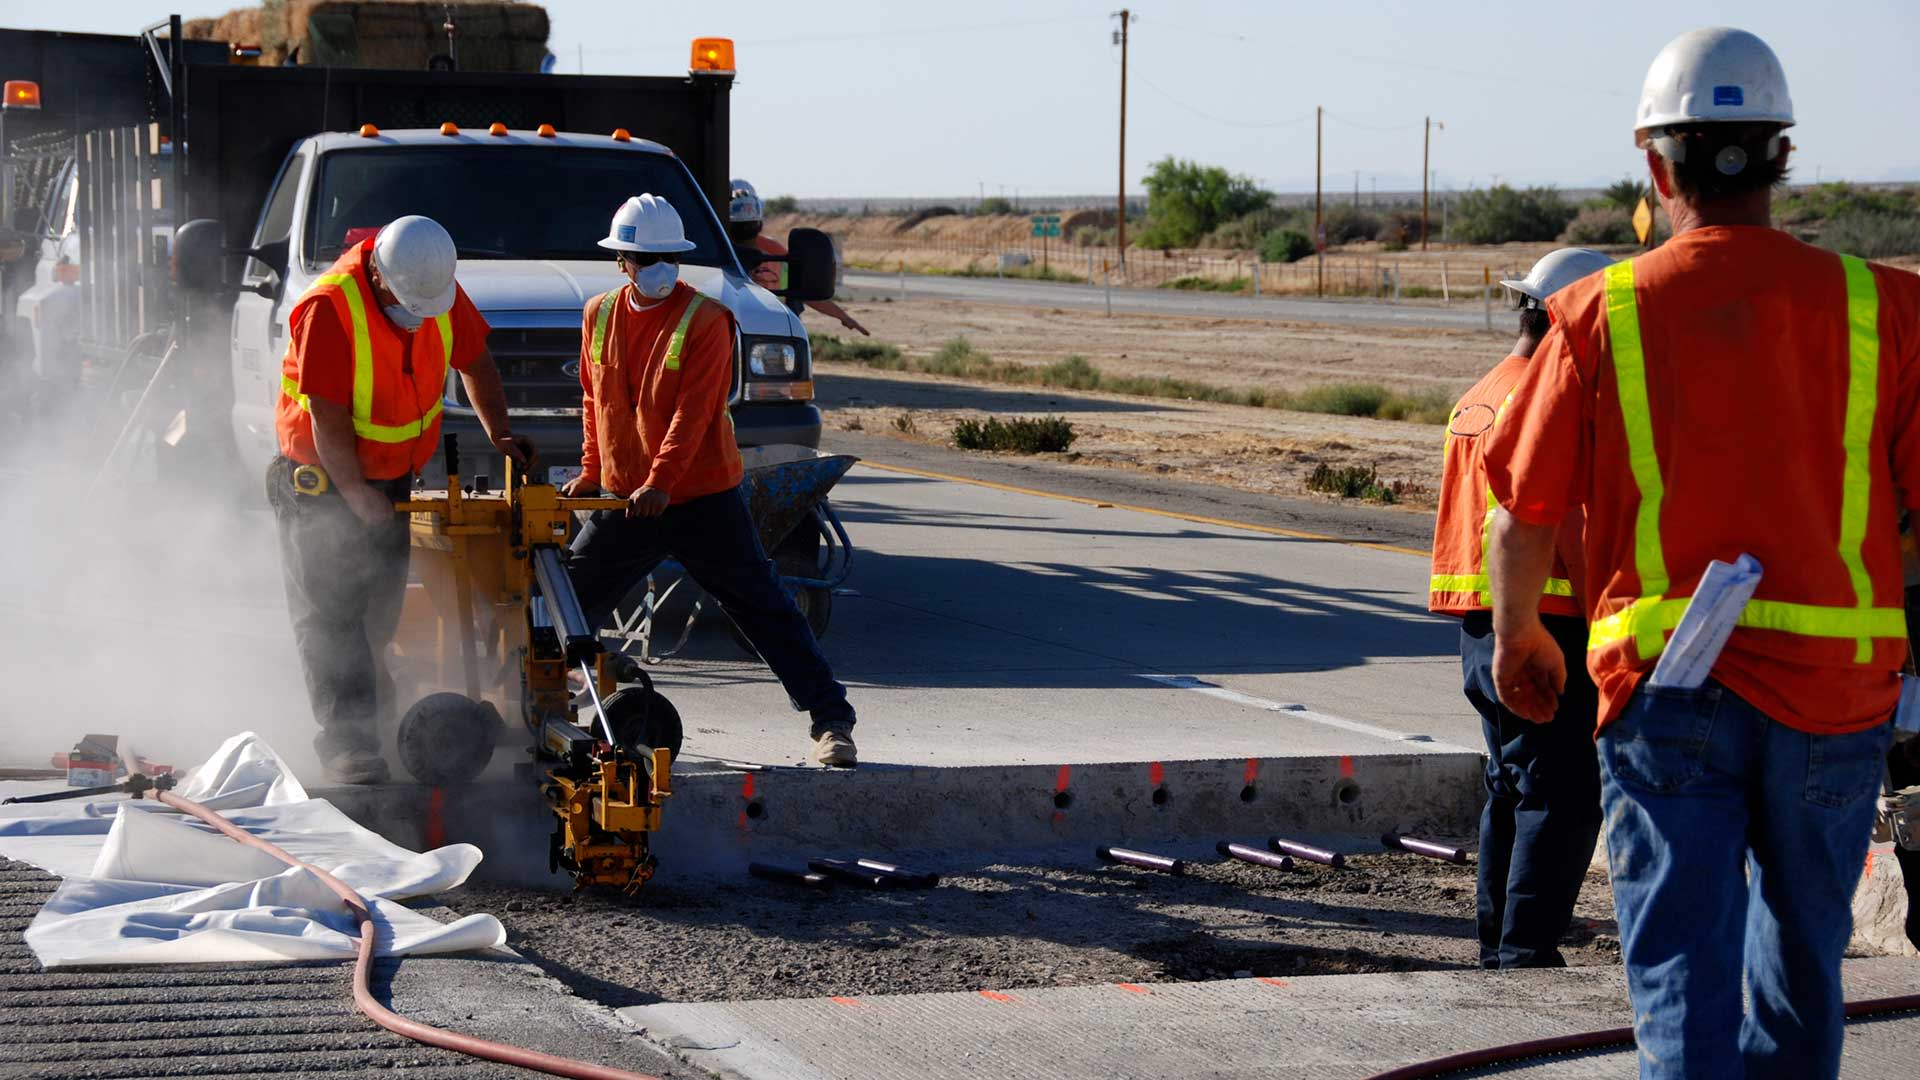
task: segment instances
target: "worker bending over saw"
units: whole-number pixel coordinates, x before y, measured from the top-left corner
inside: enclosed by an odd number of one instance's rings
[[[582,473],[565,486],[567,496],[588,495],[603,489],[629,501],[625,511],[596,511],[573,542],[568,569],[589,625],[601,626],[625,592],[670,555],[716,600],[780,679],[794,707],[812,714],[812,762],[828,766],[853,766],[858,762],[851,732],[856,716],[803,617],[763,548],[739,487],[744,473],[727,401],[733,374],[735,333],[731,313],[678,279],[679,254],[692,248],[678,214],[664,198],[642,193],[619,207],[600,246],[613,250],[629,284],[590,299],[584,310],[580,374],[583,391]]]
[[[1482,717],[1487,753],[1485,780],[1488,798],[1481,816],[1477,911],[1481,967],[1492,969],[1565,966],[1558,948],[1590,864],[1600,826],[1599,782],[1593,739],[1595,689],[1583,666],[1587,629],[1569,567],[1579,563],[1580,523],[1577,512],[1561,523],[1552,573],[1537,599],[1540,617],[1566,658],[1568,677],[1551,723],[1537,725],[1500,705],[1493,683],[1492,598],[1485,563],[1492,501],[1481,456],[1506,403],[1550,325],[1545,300],[1560,289],[1610,264],[1608,256],[1588,249],[1563,248],[1542,257],[1523,279],[1501,282],[1510,300],[1519,310],[1519,336],[1508,355],[1467,392],[1450,415],[1433,549],[1429,610],[1461,618],[1460,646],[1465,695]]]
[[[1920,506],[1920,277],[1810,246],[1771,226],[1770,194],[1786,173],[1794,114],[1781,64],[1767,44],[1746,31],[1717,28],[1686,33],[1662,49],[1645,78],[1634,130],[1674,234],[1662,247],[1575,283],[1547,301],[1553,321],[1485,455],[1499,511],[1493,526],[1494,677],[1502,704],[1533,721],[1549,723],[1567,679],[1561,646],[1538,617],[1559,523],[1577,506],[1585,507],[1586,661],[1597,687],[1604,826],[1642,1077],[1836,1077],[1843,1040],[1841,971],[1907,654],[1897,513]],[[1674,635],[1697,595],[1714,635]]]
[[[486,343],[489,326],[455,280],[457,252],[449,233],[432,219],[409,215],[346,250],[293,307],[275,423],[280,451],[266,470],[267,495],[277,520],[286,596],[313,710],[321,730],[314,743],[330,781],[353,784],[381,783],[388,778],[377,721],[376,685],[383,680],[384,655],[396,628],[407,581],[409,540],[406,518],[394,509],[436,450],[447,367],[461,372],[467,393],[495,449],[525,465],[532,445],[511,433],[502,386]]]

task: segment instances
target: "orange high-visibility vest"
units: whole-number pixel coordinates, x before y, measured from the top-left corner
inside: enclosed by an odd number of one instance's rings
[[[445,312],[411,334],[394,327],[381,310],[365,270],[373,242],[371,238],[347,250],[297,301],[289,320],[297,324],[305,308],[318,302],[332,305],[351,340],[352,390],[350,408],[363,475],[370,480],[393,479],[420,471],[435,453],[447,375],[454,349],[451,319]],[[292,340],[285,355],[276,421],[282,453],[310,464],[320,464],[313,445],[310,401],[299,383],[299,374],[312,358],[296,356]],[[408,363],[417,334],[435,339],[416,351],[426,362]]]

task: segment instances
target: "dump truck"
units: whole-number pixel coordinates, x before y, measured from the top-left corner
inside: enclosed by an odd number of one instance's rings
[[[581,436],[578,364],[584,301],[623,282],[613,260],[596,246],[614,209],[630,195],[650,190],[674,203],[696,247],[683,258],[681,277],[732,312],[738,325],[732,407],[740,443],[818,445],[820,428],[805,330],[790,304],[831,296],[835,271],[831,240],[809,229],[790,236],[789,287],[776,296],[752,282],[713,207],[727,200],[731,44],[708,41],[683,76],[621,77],[196,64],[169,49],[179,22],[164,37],[157,26],[144,35],[159,87],[149,124],[85,132],[78,145],[75,229],[82,281],[99,283],[89,296],[78,354],[119,371],[155,364],[160,330],[183,341],[172,378],[189,389],[162,401],[191,400],[171,448],[189,451],[195,476],[222,469],[234,483],[249,483],[275,450],[272,420],[290,311],[304,290],[346,246],[400,215],[423,213],[447,226],[461,251],[460,281],[494,329],[489,343],[501,370],[516,433],[531,435],[555,476],[578,464]],[[458,378],[448,378],[442,425],[472,448],[486,445]],[[193,232],[215,240],[189,252],[183,232],[168,259],[156,260],[154,225],[195,219],[218,223]],[[471,471],[501,476],[500,462],[475,456]],[[163,274],[170,262],[183,288],[170,288]]]

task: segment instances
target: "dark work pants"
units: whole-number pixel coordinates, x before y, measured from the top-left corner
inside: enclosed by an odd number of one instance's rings
[[[829,726],[850,727],[856,717],[807,623],[763,548],[741,492],[737,488],[670,506],[657,518],[628,517],[621,510],[595,512],[573,542],[567,566],[581,606],[591,626],[603,627],[621,596],[669,556],[675,559],[701,588],[716,600],[780,680],[795,709],[811,713],[815,737]]]
[[[1483,968],[1564,967],[1557,943],[1570,923],[1573,907],[1590,864],[1601,824],[1600,783],[1594,740],[1598,695],[1585,667],[1586,625],[1578,618],[1546,616],[1542,619],[1566,656],[1567,680],[1554,720],[1541,726],[1514,714],[1498,702],[1492,675],[1494,640],[1489,613],[1477,613],[1464,618],[1460,641],[1465,695],[1481,715],[1488,756],[1485,779],[1488,798],[1482,814],[1478,874],[1478,928]]]
[[[384,656],[397,627],[408,575],[409,539],[406,515],[395,513],[389,522],[371,528],[355,516],[335,490],[315,497],[294,493],[291,476],[297,464],[278,456],[268,466],[265,488],[277,522],[286,598],[313,712],[321,730],[314,744],[323,761],[351,751],[380,752],[376,687],[385,677]],[[373,484],[396,501],[410,494],[409,478]]]

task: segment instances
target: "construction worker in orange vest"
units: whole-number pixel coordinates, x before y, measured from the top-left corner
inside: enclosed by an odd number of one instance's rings
[[[856,715],[805,620],[764,550],[740,489],[744,471],[727,403],[733,376],[736,333],[730,312],[678,279],[679,254],[693,248],[678,214],[665,198],[643,193],[620,206],[600,246],[613,250],[629,284],[590,299],[584,310],[581,364],[584,431],[581,472],[563,490],[573,496],[605,490],[629,501],[626,511],[597,511],[574,539],[567,569],[590,624],[604,624],[620,597],[670,555],[715,599],[780,680],[794,708],[812,715],[810,760],[823,766],[852,767],[858,760],[851,734]]]
[[[344,252],[293,306],[276,418],[279,453],[268,466],[265,485],[278,527],[286,596],[313,710],[321,730],[314,742],[329,780],[367,785],[387,780],[377,721],[376,686],[385,677],[382,661],[398,620],[407,578],[409,540],[405,516],[394,510],[437,448],[447,368],[457,370],[494,448],[525,466],[532,443],[512,434],[501,383],[485,341],[490,328],[455,281],[456,248],[446,230],[428,217],[400,218]]]
[[[1549,723],[1567,678],[1561,648],[1540,621],[1536,600],[1550,571],[1556,524],[1584,504],[1588,668],[1598,688],[1598,753],[1610,867],[1643,1077],[1837,1076],[1843,1032],[1840,962],[1852,929],[1850,901],[1863,868],[1907,652],[1897,514],[1920,506],[1920,277],[1807,245],[1770,226],[1770,193],[1786,174],[1794,115],[1782,66],[1764,41],[1747,32],[1717,27],[1681,35],[1658,54],[1645,80],[1634,129],[1674,234],[1661,248],[1576,283],[1547,302],[1553,321],[1485,455],[1498,504],[1491,554],[1497,690],[1504,705],[1528,719]],[[1731,629],[1722,647],[1670,638],[1712,562],[1716,581],[1699,611]],[[1759,574],[1751,599],[1732,589]]]
[[[1485,562],[1494,505],[1481,458],[1493,429],[1550,323],[1544,301],[1562,288],[1610,264],[1608,256],[1588,249],[1562,248],[1542,257],[1524,278],[1501,282],[1511,303],[1519,309],[1519,335],[1508,356],[1486,374],[1456,405],[1448,424],[1430,582],[1430,611],[1461,618],[1460,646],[1465,695],[1481,716],[1488,755],[1485,770],[1487,797],[1480,825],[1477,916],[1482,968],[1564,967],[1558,948],[1588,869],[1600,826],[1599,781],[1592,738],[1595,692],[1581,665],[1587,630],[1567,565],[1578,563],[1579,522],[1561,524],[1562,550],[1537,604],[1541,618],[1572,668],[1552,722],[1540,726],[1501,707],[1491,678],[1494,649],[1490,589]]]
[[[783,257],[788,254],[788,248],[762,233],[764,218],[764,203],[747,180],[737,178],[732,181],[729,209],[729,237],[737,248],[750,249],[768,256]],[[770,291],[785,289],[787,279],[787,264],[781,261],[764,261],[753,264],[750,273],[754,281]],[[826,300],[792,304],[797,311],[806,306],[837,320],[847,329],[871,336],[868,330],[834,301]]]

